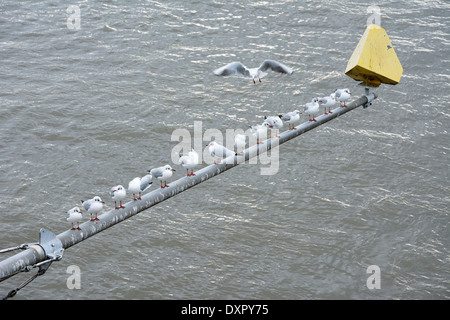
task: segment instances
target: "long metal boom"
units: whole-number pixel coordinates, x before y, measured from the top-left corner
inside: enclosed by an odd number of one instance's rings
[[[68,230],[56,235],[45,229],[41,229],[41,238],[39,244],[28,247],[25,251],[10,257],[0,262],[0,282],[5,279],[15,274],[50,258],[61,258],[63,251],[68,248],[85,240],[98,233],[178,194],[236,166],[247,161],[252,158],[270,150],[277,145],[284,143],[319,126],[361,106],[367,107],[377,96],[373,93],[369,94],[367,89],[366,94],[344,107],[334,108],[333,113],[320,115],[316,118],[316,122],[307,122],[303,123],[293,130],[288,130],[281,133],[279,138],[267,139],[264,144],[256,144],[246,149],[243,155],[237,155],[231,160],[226,158],[220,163],[207,166],[195,172],[195,176],[184,177],[170,183],[168,188],[154,190],[142,196],[142,200],[132,201],[125,204],[125,208],[117,210],[113,209],[98,216],[99,220],[94,222],[88,221],[80,225],[81,230]]]

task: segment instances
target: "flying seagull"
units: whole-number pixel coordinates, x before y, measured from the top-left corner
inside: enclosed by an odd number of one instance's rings
[[[253,82],[256,83],[257,78],[261,83],[261,79],[267,75],[267,71],[272,71],[285,74],[292,74],[293,70],[285,65],[277,61],[273,60],[265,60],[259,67],[255,68],[248,68],[240,62],[232,62],[224,66],[214,70],[214,74],[220,76],[224,76],[235,75],[253,79]]]

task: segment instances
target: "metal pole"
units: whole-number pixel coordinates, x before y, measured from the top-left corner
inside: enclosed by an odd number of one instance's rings
[[[184,177],[170,183],[169,188],[157,189],[142,196],[142,200],[132,201],[125,204],[125,209],[111,210],[99,216],[99,221],[94,222],[88,221],[80,225],[81,231],[75,230],[68,230],[56,236],[47,230],[41,228],[41,237],[39,245],[32,246],[25,251],[0,262],[0,282],[10,276],[29,266],[34,265],[49,258],[61,257],[64,250],[98,233],[143,211],[188,189],[271,149],[273,144],[275,146],[286,142],[350,111],[362,105],[367,107],[372,100],[377,98],[375,93],[370,94],[366,91],[365,95],[350,103],[345,107],[336,107],[331,114],[318,116],[315,122],[306,122],[300,125],[294,130],[289,130],[281,133],[279,138],[268,139],[264,144],[254,145],[245,150],[243,155],[234,156],[231,163],[224,158],[220,164],[213,164],[196,171],[196,176]]]

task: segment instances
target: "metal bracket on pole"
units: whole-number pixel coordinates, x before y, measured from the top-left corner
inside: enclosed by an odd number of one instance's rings
[[[58,261],[62,259],[63,254],[64,250],[63,245],[59,238],[52,232],[46,229],[41,228],[39,238],[39,244],[33,245],[29,247],[39,253],[42,259],[48,258],[33,265],[27,265],[18,272],[28,272],[33,268],[38,267],[39,268],[38,272],[15,289],[10,291],[3,299],[4,300],[15,296],[17,292],[27,285],[39,276],[43,275],[51,265],[53,261]]]
[[[367,103],[363,104],[363,107],[364,109],[370,107],[368,106],[372,105],[372,102],[375,98],[374,94],[369,92],[369,87],[365,87],[365,96],[367,99]]]
[[[40,231],[39,244],[42,248],[49,259],[58,261],[61,260],[64,252],[63,244],[56,235],[52,232],[44,228],[41,228]]]

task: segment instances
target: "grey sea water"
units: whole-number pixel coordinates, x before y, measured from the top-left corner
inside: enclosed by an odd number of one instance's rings
[[[114,185],[123,184],[157,166],[168,163],[178,170],[174,177],[182,177],[184,170],[169,160],[174,144],[170,137],[177,127],[193,131],[194,121],[202,121],[202,129],[245,129],[265,116],[300,108],[313,97],[327,95],[337,88],[349,87],[356,99],[365,89],[344,74],[345,66],[366,27],[370,6],[379,6],[381,25],[387,32],[405,71],[398,85],[377,87],[378,98],[369,109],[360,108],[280,146],[279,173],[261,176],[260,165],[241,165],[191,189],[66,250],[62,259],[17,294],[16,299],[448,299],[450,295],[449,217],[450,187],[449,183],[450,73],[449,3],[445,1],[228,1],[77,1],[70,4],[80,8],[80,29],[68,29],[68,3],[61,1],[2,1],[0,5],[0,249],[38,240],[39,229],[44,227],[57,234],[70,228],[64,212],[96,194],[105,199],[105,211],[114,208],[107,191]],[[265,59],[277,59],[294,69],[293,76],[271,74],[255,85],[245,79],[216,77],[211,71],[231,61],[240,61],[250,67],[258,66]],[[73,264],[81,269],[81,289],[68,290],[66,269]],[[381,289],[367,288],[368,266],[379,266]],[[2,296],[32,275],[20,274],[0,283]]]

